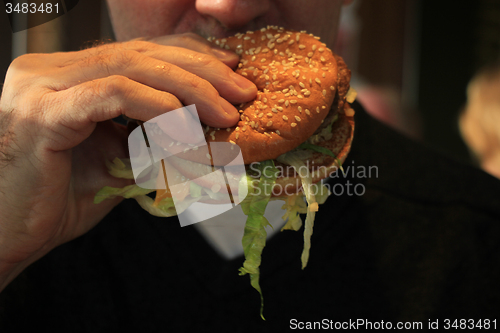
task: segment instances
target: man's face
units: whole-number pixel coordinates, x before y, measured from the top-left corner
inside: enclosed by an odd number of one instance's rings
[[[341,4],[349,1],[343,0],[189,0],[108,0],[109,7],[116,36],[118,40],[127,40],[139,37],[152,37],[189,32],[193,32],[205,37],[213,36],[221,38],[233,35],[237,32],[253,31],[269,25],[274,25],[295,30],[305,30],[321,38],[328,46],[332,47],[336,37]]]

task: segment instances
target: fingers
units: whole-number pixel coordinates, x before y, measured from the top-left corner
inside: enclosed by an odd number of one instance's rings
[[[258,88],[252,82],[237,74],[213,56],[175,47],[165,47],[156,45],[144,52],[132,50],[123,50],[99,55],[90,59],[86,59],[59,70],[66,75],[71,86],[79,82],[96,79],[111,75],[123,75],[154,88],[171,92],[182,99],[177,93],[188,86],[203,87],[209,82],[225,99],[232,103],[237,104],[254,99]],[[189,94],[196,94],[205,93],[204,89],[198,92],[189,89]],[[180,88],[176,90],[168,90],[176,87]],[[58,89],[65,89],[64,85]]]
[[[231,51],[222,49],[218,46],[210,42],[204,38],[194,33],[186,33],[178,35],[170,35],[152,38],[153,39],[142,39],[157,44],[167,46],[179,47],[200,53],[211,55],[217,58],[226,65],[231,68],[235,68],[239,60],[239,56]]]
[[[77,144],[94,129],[93,124],[123,115],[135,119],[146,121],[165,113],[182,107],[182,103],[173,94],[158,90],[142,84],[123,76],[115,75],[95,80],[86,82],[66,90],[51,94],[46,103],[54,104],[58,101],[64,101],[58,108],[64,111],[47,114],[44,118],[50,133],[55,133],[47,138],[53,150],[65,150]],[[191,119],[182,119],[178,117],[167,124],[162,123],[160,127],[166,131],[169,136],[178,141],[189,143],[198,143],[200,139]],[[223,117],[208,109],[204,111],[198,109],[200,117],[207,125],[223,124],[230,126],[239,119],[237,113],[235,121],[230,115]],[[220,101],[213,101],[227,108],[223,103],[228,103],[219,97]]]

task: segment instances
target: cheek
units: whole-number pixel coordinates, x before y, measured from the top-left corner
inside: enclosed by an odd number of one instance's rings
[[[287,26],[294,28],[296,30],[305,30],[317,36],[321,37],[322,42],[326,43],[330,47],[332,47],[336,38],[338,26],[340,11],[342,4],[342,0],[309,0],[307,3],[302,0],[281,0],[279,3],[279,10],[282,14],[282,16],[287,23]]]
[[[174,24],[179,21],[181,17],[192,1],[188,0],[149,0],[145,1],[131,0],[108,0],[108,4],[111,18],[117,39],[122,41],[140,37],[155,37],[172,33],[174,29]]]

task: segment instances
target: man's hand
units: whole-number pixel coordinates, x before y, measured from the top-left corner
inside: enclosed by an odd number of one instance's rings
[[[105,45],[77,52],[49,54],[32,54],[17,58],[8,70],[0,102],[0,291],[4,288],[19,272],[55,247],[85,233],[98,223],[121,199],[109,200],[97,205],[93,203],[94,194],[104,186],[122,187],[130,184],[130,180],[118,179],[108,175],[104,161],[127,156],[127,133],[124,127],[110,121],[120,115],[145,121],[185,105],[195,104],[201,120],[206,124],[217,127],[228,127],[237,123],[239,115],[231,103],[240,103],[254,99],[257,87],[231,70],[238,62],[237,55],[224,51],[193,34],[159,37],[149,41],[139,40]],[[189,140],[190,133],[179,133],[179,140]],[[175,128],[178,124],[166,124]]]

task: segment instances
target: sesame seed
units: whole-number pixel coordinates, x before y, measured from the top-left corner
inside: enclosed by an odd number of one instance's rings
[[[308,96],[312,93],[309,91],[308,91],[304,92],[305,97],[306,96]]]
[[[285,106],[288,107],[289,106],[289,102],[287,99],[285,102]]]
[[[316,109],[317,114],[318,113],[320,113],[320,110],[318,106]]]
[[[298,125],[295,123],[291,123],[291,127],[294,127]]]
[[[301,121],[301,118],[299,116],[295,116],[296,121],[299,122]]]
[[[250,40],[252,38],[248,36],[246,36],[242,39],[246,40]]]
[[[270,137],[272,136],[267,132],[264,132],[264,134]]]
[[[287,121],[288,119],[289,118],[285,115],[282,116],[283,120]]]
[[[280,131],[278,130],[277,130],[274,132],[278,135],[280,135]]]
[[[313,57],[313,52],[310,52],[306,55],[311,58]]]
[[[300,114],[302,111],[302,107],[300,106],[298,106],[298,110]]]
[[[323,96],[327,97],[326,96],[327,91],[325,90],[322,91]]]
[[[334,91],[335,89],[335,87],[334,86],[330,86],[330,90]]]
[[[313,45],[312,48],[313,51],[315,51],[317,47],[316,45]]]
[[[260,118],[262,118],[264,114],[265,113],[261,113],[257,116]]]
[[[283,89],[282,92],[284,93],[286,93],[290,90],[288,89]]]
[[[305,88],[305,87],[304,83],[300,82],[299,83],[300,87]]]
[[[300,99],[304,98],[303,97],[303,96],[299,94],[297,97]]]
[[[253,39],[252,38],[251,43],[255,44],[255,40]]]
[[[326,73],[322,73],[322,77],[325,78],[326,78]]]
[[[299,44],[299,49],[301,49],[301,50],[306,48],[306,46],[301,44],[300,46]]]
[[[241,74],[243,76],[247,76],[248,74],[247,73],[243,71]]]
[[[282,103],[286,101],[283,99],[281,99],[277,102]]]
[[[292,104],[296,104],[297,102],[297,100],[290,100],[291,105]]]
[[[236,144],[233,140],[229,140],[230,143],[234,145]]]
[[[261,61],[262,63],[266,61],[266,58],[262,58]]]
[[[279,111],[275,108],[272,108],[272,112],[276,113]]]
[[[274,95],[270,97],[272,98],[270,99],[274,100],[278,97],[275,95]]]
[[[227,128],[226,131],[229,132],[230,132],[230,128]]]
[[[295,42],[294,41],[293,39],[291,40],[290,40],[288,44],[291,45]]]
[[[321,80],[319,78],[315,78],[315,82],[319,84],[321,84]]]
[[[278,107],[276,108],[280,111],[283,111],[283,107]]]
[[[239,134],[240,133],[236,132],[235,137],[235,139],[238,139],[239,138]]]
[[[305,111],[306,115],[310,115],[310,112],[307,108]]]
[[[251,61],[255,61],[256,60],[256,56],[254,56],[256,55],[252,56]]]
[[[323,56],[320,58],[321,62],[325,62],[326,61],[324,57]]]
[[[324,48],[319,48],[318,50],[319,52],[323,52],[324,50]]]
[[[272,121],[269,121],[267,124],[268,127],[272,125]]]
[[[326,109],[326,106],[322,106],[322,109]]]
[[[256,54],[257,54],[261,51],[261,47],[260,46],[256,48],[254,52]]]
[[[242,128],[242,131],[246,131],[247,126],[245,124]]]
[[[269,102],[268,101],[267,98],[264,98],[263,101],[265,103]]]
[[[329,68],[327,67],[322,67],[322,70],[327,71],[328,71]]]
[[[261,53],[265,53],[269,52],[269,49],[267,48],[263,48],[265,49],[262,49]]]

